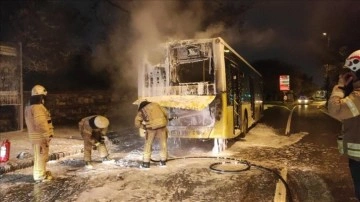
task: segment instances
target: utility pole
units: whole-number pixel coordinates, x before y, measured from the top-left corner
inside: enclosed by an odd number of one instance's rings
[[[330,93],[331,89],[329,89],[330,87],[330,83],[329,72],[331,68],[330,67],[330,62],[328,57],[326,53],[325,62],[327,63],[324,65],[325,71],[325,79],[324,86],[326,93],[326,107],[327,107],[329,96],[330,98]],[[326,52],[329,53],[330,53],[330,36],[327,32],[323,32],[322,35],[326,40],[326,48],[327,46]]]
[[[327,44],[327,48],[330,49],[330,37],[328,33],[324,32],[322,34],[325,38],[326,36]]]

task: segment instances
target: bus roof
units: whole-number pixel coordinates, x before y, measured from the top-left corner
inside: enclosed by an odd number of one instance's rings
[[[220,37],[216,37],[214,38],[210,38],[194,39],[176,40],[167,42],[166,44],[170,45],[181,44],[190,44],[195,43],[218,42],[222,43],[223,45],[239,58],[250,67],[250,69],[261,77],[263,76],[251,65],[251,64],[238,53],[229,45]]]

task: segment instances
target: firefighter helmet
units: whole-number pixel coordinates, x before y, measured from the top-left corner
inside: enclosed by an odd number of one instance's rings
[[[43,86],[39,85],[35,85],[32,89],[31,94],[31,96],[40,95],[45,95],[45,96],[47,95],[47,91],[46,90]]]
[[[94,123],[97,128],[107,128],[109,125],[109,121],[106,117],[98,115],[94,120]]]
[[[141,102],[138,107],[138,111],[139,111],[143,108],[150,103],[149,101],[145,100]]]
[[[360,50],[358,50],[356,51],[349,55],[349,56],[345,61],[344,69],[345,68],[347,68],[354,72],[358,71],[360,68]]]

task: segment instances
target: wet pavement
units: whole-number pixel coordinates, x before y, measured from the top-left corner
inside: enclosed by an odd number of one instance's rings
[[[83,154],[81,153],[82,141],[76,130],[71,128],[57,129],[53,144],[49,147],[54,154],[65,151],[78,151],[78,153],[61,157],[57,160],[48,162],[48,167],[53,173],[55,177],[54,181],[37,184],[32,181],[32,168],[28,167],[3,174],[0,178],[1,189],[0,194],[2,201],[137,201],[239,201],[243,202],[264,201],[273,201],[276,187],[280,177],[276,174],[285,168],[287,169],[288,201],[320,201],[329,202],[358,201],[354,198],[352,184],[345,158],[339,155],[335,142],[328,140],[332,132],[326,131],[320,124],[328,125],[330,121],[324,118],[324,123],[317,123],[319,131],[307,126],[302,126],[303,130],[285,137],[281,130],[270,127],[271,122],[264,118],[264,123],[260,123],[249,131],[248,135],[242,140],[230,142],[227,150],[219,154],[212,154],[212,141],[169,139],[169,160],[165,168],[159,167],[158,162],[152,162],[150,170],[143,170],[138,168],[142,158],[143,139],[137,135],[137,129],[129,128],[109,133],[107,143],[112,158],[118,161],[114,164],[107,165],[102,163],[96,152],[92,153],[95,161],[94,169],[86,169],[82,160]],[[26,133],[9,140],[18,147],[9,162],[15,164],[21,160],[15,158],[17,153],[29,148],[25,147]],[[153,148],[153,160],[158,158],[159,145],[155,144]],[[230,160],[228,158],[247,161],[251,167],[248,168],[238,161]],[[212,165],[219,170],[225,170],[226,172],[213,172]],[[241,172],[227,172],[241,169]],[[268,117],[273,115],[265,113]],[[299,122],[303,121],[298,117]]]
[[[26,128],[24,131],[18,131],[12,132],[0,133],[0,142],[6,139],[10,141],[10,156],[9,161],[0,163],[0,175],[5,173],[24,168],[33,166],[33,157],[31,144],[28,139]],[[49,160],[57,160],[63,157],[76,154],[83,152],[83,141],[81,136],[76,127],[60,127],[55,129],[55,134],[50,143]]]

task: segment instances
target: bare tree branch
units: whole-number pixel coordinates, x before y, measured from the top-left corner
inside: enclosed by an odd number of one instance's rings
[[[124,12],[129,13],[127,14],[131,13],[129,11],[114,3],[110,0],[106,0],[106,2],[107,2],[113,6],[119,9]]]

